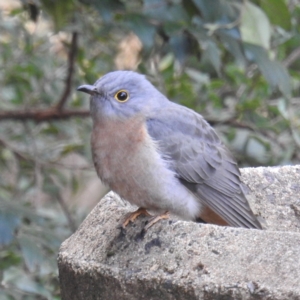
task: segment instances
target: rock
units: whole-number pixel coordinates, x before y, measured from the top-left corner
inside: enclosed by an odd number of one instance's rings
[[[124,218],[125,214],[136,209],[119,199],[117,195],[110,193],[102,199],[74,234],[62,244],[58,259],[62,299],[66,300],[115,299],[145,299],[149,300],[164,299],[281,299],[300,299],[300,167],[249,168],[242,170],[243,181],[248,184],[252,192],[251,205],[258,215],[265,220],[266,230],[259,230],[225,227],[181,221],[175,218],[159,222],[147,232],[145,236],[141,236],[141,231],[148,217],[140,217],[134,224],[130,224],[125,232],[117,228]]]

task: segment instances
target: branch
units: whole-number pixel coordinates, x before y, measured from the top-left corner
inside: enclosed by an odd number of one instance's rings
[[[61,207],[63,212],[65,215],[70,229],[73,234],[76,231],[77,227],[76,222],[75,222],[71,213],[68,207],[63,198],[59,195],[56,196],[58,197],[56,197]]]
[[[244,123],[237,121],[233,119],[229,119],[224,121],[218,121],[214,119],[210,119],[206,118],[206,120],[209,124],[213,126],[218,125],[228,125],[233,127],[247,129],[251,131],[255,131],[255,128],[253,127],[249,124]]]
[[[217,125],[228,125],[233,127],[236,128],[246,129],[257,134],[259,134],[264,137],[275,143],[281,147],[283,149],[287,148],[286,147],[286,144],[278,140],[275,132],[275,136],[273,135],[271,131],[262,129],[260,130],[256,128],[249,124],[240,122],[233,119],[231,119],[224,121],[219,121],[206,119],[210,125],[214,126]]]
[[[76,56],[77,50],[77,43],[78,33],[73,31],[72,38],[70,48],[68,56],[68,68],[67,75],[65,81],[65,88],[60,99],[55,107],[42,110],[36,110],[14,111],[0,111],[0,121],[6,120],[10,119],[23,121],[24,120],[32,120],[36,122],[40,122],[53,120],[66,119],[73,117],[85,117],[89,116],[89,112],[81,110],[69,110],[65,111],[63,108],[70,94],[72,81],[74,70],[74,64]]]
[[[32,120],[36,122],[41,122],[55,120],[68,119],[74,117],[88,117],[91,113],[87,110],[59,110],[55,108],[50,108],[48,109],[40,110],[8,111],[0,111],[0,121],[9,120],[17,120],[21,121],[28,120]]]
[[[56,106],[57,110],[61,111],[63,108],[67,100],[71,90],[71,86],[74,68],[74,63],[77,51],[77,40],[78,34],[77,32],[73,32],[72,37],[68,58],[68,71],[67,76],[65,80],[65,89],[57,105]]]
[[[300,57],[300,47],[299,47],[295,49],[290,53],[290,55],[284,60],[283,60],[282,64],[286,67],[288,67]]]
[[[59,168],[74,170],[86,171],[86,170],[90,171],[95,169],[92,165],[88,165],[80,166],[75,164],[71,164],[63,163],[58,160],[52,160],[48,161],[40,160],[36,157],[29,156],[26,152],[19,150],[18,146],[14,146],[9,143],[3,139],[0,138],[0,146],[7,148],[15,155],[18,160],[22,160],[27,161],[34,163],[38,162],[37,163],[45,167],[51,167],[52,169],[53,165],[54,165]]]

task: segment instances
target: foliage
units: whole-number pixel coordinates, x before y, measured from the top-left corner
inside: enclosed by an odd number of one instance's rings
[[[76,93],[76,86],[85,83],[92,83],[100,76],[116,68],[136,68],[140,72],[147,74],[154,84],[171,99],[199,111],[216,129],[224,141],[236,155],[241,165],[266,165],[293,164],[299,161],[300,132],[299,127],[299,108],[300,6],[296,1],[276,0],[181,0],[149,0],[137,1],[101,0],[23,1],[11,1],[10,6],[2,6],[0,18],[0,83],[1,87],[0,136],[0,267],[1,273],[0,299],[59,299],[56,259],[59,244],[75,230],[91,207],[101,198],[100,192],[93,196],[86,188],[95,179],[89,147],[89,134],[91,127],[86,96]]]

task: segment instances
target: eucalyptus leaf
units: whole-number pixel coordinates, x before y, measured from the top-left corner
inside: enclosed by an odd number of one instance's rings
[[[143,11],[146,16],[152,18],[154,18],[159,21],[166,23],[170,22],[175,23],[181,23],[181,27],[184,22],[188,22],[189,20],[188,14],[186,12],[178,3],[165,0],[144,0],[143,3]]]
[[[99,1],[95,0],[84,0],[82,1],[86,3],[93,6],[98,10],[104,21],[105,22],[112,22],[115,14],[124,10],[124,5],[122,1],[116,0],[103,0]]]
[[[160,71],[163,71],[170,67],[173,64],[174,60],[174,54],[172,53],[168,53],[168,54],[164,56],[160,62],[158,67]]]
[[[270,60],[266,51],[266,50],[259,46],[251,44],[245,43],[244,46],[246,57],[251,61],[256,62],[259,68],[264,76],[271,86],[273,88],[278,88],[285,96],[289,97],[291,93],[291,84],[289,75],[285,67],[278,62]]]
[[[62,1],[56,0],[51,1],[45,0],[41,0],[43,7],[51,16],[53,18],[56,29],[57,30],[59,30],[64,26],[71,20],[74,7],[74,1],[72,0],[66,0]]]
[[[244,54],[241,40],[236,38],[229,34],[227,34],[231,31],[219,30],[217,34],[225,48],[227,48],[229,52],[234,58],[236,62],[239,66],[245,67],[247,62]]]
[[[202,0],[193,0],[194,5],[197,7],[206,22],[215,22],[223,24],[229,23],[233,21],[237,15],[238,9],[237,11],[237,7],[234,2],[235,1],[219,0],[214,0],[210,1]]]
[[[0,213],[0,247],[3,246],[7,245],[13,241],[15,230],[17,229],[19,225],[21,220],[20,219],[13,211],[3,210],[1,208]]]
[[[272,24],[280,26],[286,30],[290,30],[291,28],[291,17],[290,13],[288,9],[287,2],[284,0],[260,0],[260,3],[261,7],[267,15]]]
[[[31,297],[38,296],[42,296],[47,298],[45,299],[52,299],[50,292],[42,286],[42,284],[36,282],[36,281],[23,271],[15,267],[11,267],[11,268],[4,271],[2,283],[6,286],[13,287],[13,288],[23,292],[31,294]]]
[[[248,155],[257,161],[261,163],[266,163],[269,159],[268,155],[267,154],[267,148],[268,144],[263,140],[255,136],[250,136],[248,141],[247,142],[246,151]]]
[[[20,265],[21,261],[21,257],[14,252],[9,250],[5,250],[0,252],[0,269],[3,270],[12,266],[16,265]]]
[[[219,75],[221,75],[221,53],[219,49],[215,43],[211,40],[205,44],[205,49],[203,52],[202,56],[202,60],[203,60],[207,59],[212,65],[218,74]]]
[[[240,29],[243,42],[249,43],[260,46],[266,49],[270,49],[271,28],[269,20],[265,13],[257,6],[249,1],[245,1],[242,5],[242,9],[241,22]]]
[[[199,53],[199,47],[197,42],[195,38],[191,35],[186,32],[181,33],[172,37],[171,37],[169,42],[171,46],[175,56],[178,61],[183,65],[186,61],[188,57],[195,53]]]
[[[38,245],[37,245],[35,240],[30,237],[30,236],[23,235],[17,238],[20,245],[23,257],[25,261],[27,268],[32,272],[36,271],[38,269],[45,259],[42,251]]]
[[[131,30],[139,37],[143,44],[143,45],[147,51],[148,50],[153,46],[155,33],[156,33],[156,27],[152,24],[145,18],[137,14],[128,14],[125,19],[125,23],[130,30]]]

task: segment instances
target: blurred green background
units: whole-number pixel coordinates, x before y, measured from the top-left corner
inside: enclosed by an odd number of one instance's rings
[[[92,84],[106,72],[117,69],[132,69],[145,74],[169,98],[201,113],[215,128],[242,166],[298,164],[300,156],[300,91],[300,5],[297,0],[134,0],[130,1],[120,0],[0,0],[0,223],[0,299],[60,299],[56,258],[61,242],[72,234],[105,192],[93,169],[89,142],[91,126],[88,109],[88,96],[75,92],[78,85],[86,83]]]

